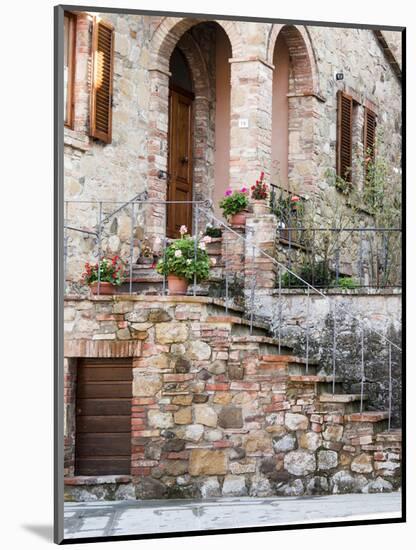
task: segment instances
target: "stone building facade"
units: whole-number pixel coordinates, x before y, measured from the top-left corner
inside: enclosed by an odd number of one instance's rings
[[[318,295],[313,303],[312,355],[305,360],[306,295],[285,294],[284,329],[273,335],[274,313],[283,303],[276,292],[275,244],[278,223],[274,214],[249,215],[245,226],[226,231],[208,247],[210,256],[218,260],[212,271],[218,280],[192,296],[143,295],[136,291],[112,297],[87,295],[78,284],[84,264],[98,255],[115,254],[135,261],[145,238],[156,252],[160,239],[175,237],[180,224],[202,231],[212,215],[222,221],[217,205],[225,190],[251,186],[263,170],[266,181],[307,198],[315,197],[316,223],[332,220],[333,213],[320,198],[339,193],[329,182],[337,170],[340,151],[340,91],[350,100],[350,150],[364,158],[366,113],[372,113],[381,137],[375,154],[386,159],[392,187],[401,185],[401,84],[400,33],[330,27],[102,13],[66,14],[66,123],[64,132],[65,274],[68,285],[65,300],[65,483],[67,499],[89,499],[287,495],[390,491],[400,487],[401,433],[387,429],[386,392],[374,361],[371,365],[372,383],[358,394],[354,367],[341,369],[333,379],[328,368],[331,306]],[[368,322],[368,340],[376,329],[399,344],[400,315],[400,298],[339,297],[357,315],[372,302]],[[233,276],[240,295],[224,301],[224,281]],[[352,186],[363,187],[363,175],[352,166]],[[251,301],[256,319],[248,321],[242,306]],[[350,329],[348,318],[339,318],[342,333]],[[400,378],[400,361],[394,357],[395,377]],[[398,401],[392,418],[399,424]],[[341,364],[345,357],[339,348],[337,358]],[[396,398],[400,393],[399,381],[394,387]],[[110,454],[104,440],[113,441]]]
[[[337,91],[342,90],[352,97],[353,150],[363,155],[363,118],[366,107],[376,114],[378,134],[385,136],[376,153],[388,161],[391,186],[401,185],[401,129],[400,32],[377,33],[370,30],[281,24],[115,14],[77,13],[75,19],[74,60],[72,93],[73,119],[65,128],[65,198],[69,201],[94,201],[67,204],[67,224],[87,228],[96,227],[99,217],[98,201],[103,201],[103,216],[143,192],[150,200],[212,200],[215,214],[220,217],[218,202],[227,187],[251,186],[263,170],[267,181],[307,197],[337,192],[328,183],[329,172],[335,173],[337,145]],[[94,81],[93,20],[111,24],[113,45],[112,85],[110,115],[112,123],[110,144],[91,136],[91,91]],[[179,89],[191,98],[189,125],[181,130],[187,153],[176,159],[178,166],[172,166],[176,142],[170,134],[169,96],[176,83],[184,84]],[[167,221],[162,204],[136,208],[134,223],[135,234],[153,239],[164,234]],[[91,255],[92,243],[71,231],[68,246],[68,272],[72,278],[80,277],[79,258]],[[104,241],[103,246],[111,252],[121,252],[130,232],[130,211],[121,210],[116,226],[109,228],[113,239]],[[185,171],[185,188],[173,180],[169,171],[179,174]],[[190,206],[176,221],[193,220]],[[317,205],[317,217],[330,218],[331,213]],[[362,178],[358,173],[353,184],[360,187]],[[335,73],[342,73],[344,80],[336,80]]]

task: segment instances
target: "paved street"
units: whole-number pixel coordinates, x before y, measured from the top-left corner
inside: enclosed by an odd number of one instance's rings
[[[187,531],[274,525],[286,525],[292,523],[304,523],[320,521],[341,521],[347,519],[369,519],[401,517],[401,494],[396,492],[380,494],[354,494],[311,497],[259,498],[225,498],[200,501],[187,500],[151,501],[128,501],[76,503],[65,503],[65,538],[71,538]]]

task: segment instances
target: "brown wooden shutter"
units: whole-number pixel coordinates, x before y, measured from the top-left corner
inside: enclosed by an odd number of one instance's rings
[[[352,126],[353,100],[351,96],[339,90],[337,97],[338,101],[337,110],[337,175],[349,182],[351,182],[352,150]]]
[[[374,161],[375,146],[376,132],[376,114],[368,108],[365,108],[364,117],[364,152],[367,165],[367,163],[369,158]]]
[[[94,17],[92,40],[92,84],[91,97],[90,120],[90,135],[106,143],[110,143],[112,138],[112,102],[113,80],[114,30],[112,25]]]

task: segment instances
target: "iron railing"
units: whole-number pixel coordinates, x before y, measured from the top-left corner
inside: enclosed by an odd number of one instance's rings
[[[192,235],[194,239],[194,259],[196,259],[198,245],[203,233],[201,229],[209,222],[222,230],[223,234],[232,235],[235,240],[244,243],[245,251],[250,250],[252,263],[250,276],[244,283],[244,298],[245,313],[249,321],[250,334],[255,324],[256,312],[258,272],[262,265],[256,267],[255,257],[266,258],[275,268],[277,275],[277,298],[275,306],[277,320],[276,335],[279,351],[283,344],[282,334],[283,322],[282,312],[283,306],[282,296],[284,288],[284,277],[290,277],[297,281],[306,291],[305,323],[304,327],[306,347],[306,373],[310,363],[310,351],[311,325],[310,302],[313,296],[320,297],[328,301],[333,320],[332,333],[332,392],[335,393],[335,383],[337,372],[337,348],[339,344],[338,320],[341,313],[358,324],[361,332],[361,349],[360,408],[362,412],[366,377],[364,347],[365,336],[367,328],[365,320],[354,314],[323,291],[258,246],[213,214],[210,203],[206,201],[168,201],[138,200],[134,199],[126,203],[116,203],[112,201],[65,201],[64,249],[65,281],[67,273],[69,234],[78,234],[84,239],[92,239],[94,247],[87,252],[96,258],[100,259],[107,254],[109,235],[117,235],[117,227],[104,227],[118,217],[123,216],[124,233],[127,220],[130,224],[129,237],[124,239],[122,244],[125,248],[129,271],[127,278],[129,294],[133,294],[133,268],[136,258],[140,253],[140,245],[143,237],[136,234],[137,226],[143,227],[145,209],[157,207],[161,217],[160,222],[161,246],[157,257],[164,257],[169,240],[165,233],[168,205],[172,204],[193,207],[193,220]],[[371,327],[371,334],[377,336],[384,343],[388,365],[388,424],[390,429],[392,410],[392,349],[400,354],[402,348],[384,334]],[[92,213],[99,216],[93,230],[75,226],[71,221],[70,210],[74,205],[85,210],[83,215],[91,217]],[[225,239],[223,274],[225,286],[224,304],[227,312],[234,299],[230,292],[230,279],[232,275],[228,261],[227,239]],[[190,291],[194,296],[200,291],[195,277]],[[167,294],[166,280],[164,276],[159,293]],[[110,206],[117,204],[117,208],[109,212],[105,212]],[[100,291],[100,280],[98,280],[98,294]]]
[[[282,277],[286,273],[298,280],[301,287],[306,288],[306,304],[305,327],[306,354],[305,361],[306,373],[308,373],[310,358],[310,306],[311,294],[325,299],[329,304],[333,319],[332,364],[332,393],[335,394],[335,385],[337,373],[337,351],[338,341],[337,320],[341,312],[359,325],[361,334],[360,364],[360,412],[363,412],[364,388],[366,377],[364,347],[364,340],[366,329],[365,320],[355,315],[342,304],[338,304],[331,295],[325,294],[322,289],[317,288],[253,243],[251,243],[253,258],[255,253],[273,263],[277,270],[278,287],[277,314],[278,321],[277,334],[279,353],[282,343],[282,310],[283,306],[282,297]],[[392,404],[392,347],[401,355],[402,348],[385,335],[371,327],[371,334],[379,337],[386,347],[388,368],[388,429],[391,430]],[[256,277],[255,273],[251,280],[245,305],[246,314],[250,320],[250,333],[253,329],[253,323],[256,300]],[[208,210],[200,208],[201,212],[210,220],[225,231],[233,233],[236,239],[241,239],[247,244],[247,239],[240,233],[230,227]],[[229,296],[226,294],[226,305],[228,302]],[[228,276],[227,269],[224,276]],[[254,270],[254,261],[252,267]]]
[[[401,287],[402,281],[402,258],[401,254],[402,246],[402,232],[401,228],[350,227],[336,228],[299,227],[285,229],[282,237],[282,229],[277,229],[277,256],[280,261],[286,257],[287,268],[294,271],[307,280],[314,286],[320,288],[378,288]],[[284,286],[296,288],[298,281],[288,277]]]

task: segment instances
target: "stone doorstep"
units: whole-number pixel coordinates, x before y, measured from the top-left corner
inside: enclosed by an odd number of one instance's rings
[[[284,363],[291,364],[289,363],[306,364],[306,358],[299,357],[294,355],[281,355],[275,354],[277,355],[262,355],[261,357],[262,361],[266,362],[277,363]],[[308,362],[309,365],[319,365],[319,361],[314,359],[309,359]]]
[[[388,412],[382,411],[365,411],[361,413],[353,413],[344,415],[344,420],[347,422],[367,422],[374,423],[388,419]]]
[[[67,486],[98,485],[105,484],[115,484],[113,483],[125,484],[130,483],[133,477],[129,475],[104,475],[102,476],[76,476],[68,477],[64,478],[64,485]]]
[[[319,397],[320,402],[327,403],[348,403],[356,401],[360,401],[362,395],[358,394],[321,394]],[[363,394],[363,401],[368,400],[368,396]]]
[[[268,344],[278,346],[280,341],[276,338],[268,336],[250,335],[245,336],[231,336],[230,341],[231,343],[240,344],[252,343],[254,344],[258,343],[259,344]],[[281,347],[286,348],[293,348],[281,340]]]
[[[250,321],[246,319],[240,317],[229,315],[219,315],[215,316],[211,316],[204,321],[205,323],[236,324],[250,326]],[[269,327],[266,323],[262,323],[258,321],[253,321],[252,325],[256,328],[265,329],[268,333]]]
[[[288,378],[291,382],[310,383],[332,383],[334,379],[333,375],[289,375]],[[339,381],[335,377],[335,382]]]
[[[382,432],[376,435],[376,441],[381,442],[401,442],[402,440],[402,433],[401,429],[398,429],[394,430]]]

